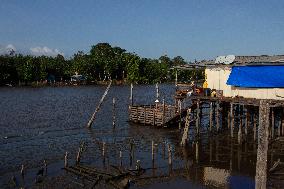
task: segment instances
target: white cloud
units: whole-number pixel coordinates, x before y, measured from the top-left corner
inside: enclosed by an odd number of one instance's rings
[[[61,52],[57,49],[51,49],[45,46],[43,47],[41,47],[37,46],[39,47],[30,48],[31,54],[38,56],[42,55],[49,56],[57,56],[59,54],[64,56],[64,53]]]
[[[10,44],[6,45],[8,46],[4,46],[0,45],[0,54],[10,54],[11,51],[16,51],[17,50],[14,45]]]

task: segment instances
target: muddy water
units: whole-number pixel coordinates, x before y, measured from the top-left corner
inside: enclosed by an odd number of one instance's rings
[[[130,165],[129,150],[130,140],[135,143],[135,160],[140,159],[142,167],[147,168],[146,175],[151,176],[163,176],[163,178],[151,179],[135,183],[130,188],[228,188],[232,189],[243,188],[254,188],[256,152],[257,147],[252,143],[245,143],[240,146],[225,133],[216,137],[208,137],[206,128],[208,124],[207,118],[203,118],[202,138],[197,141],[191,140],[185,149],[178,146],[181,133],[178,129],[159,129],[152,127],[131,124],[127,122],[128,118],[129,86],[116,86],[112,87],[100,111],[97,115],[92,129],[85,129],[87,122],[104,92],[105,87],[93,86],[79,86],[81,87],[43,88],[0,88],[0,188],[12,188],[11,177],[15,175],[18,186],[38,186],[33,182],[37,171],[41,166],[44,159],[48,161],[48,172],[45,184],[47,188],[60,187],[59,183],[53,186],[50,180],[66,173],[62,172],[64,153],[69,152],[70,163],[73,163],[80,143],[84,141],[87,147],[83,154],[82,163],[102,167],[101,148],[102,142],[106,142],[108,164],[119,165],[119,151],[123,152],[123,165],[128,168],[136,165]],[[155,86],[148,86],[134,86],[134,103],[143,104],[152,104],[155,99]],[[161,96],[169,103],[173,103],[172,95],[174,91],[174,85],[161,85]],[[112,97],[117,97],[117,125],[115,129],[112,128]],[[173,146],[173,167],[169,170],[165,143]],[[153,139],[156,145],[156,152],[154,166],[151,159],[151,143]],[[24,180],[19,175],[21,163],[26,166],[26,176]],[[194,139],[192,128],[190,138]],[[75,184],[74,188],[81,187]]]

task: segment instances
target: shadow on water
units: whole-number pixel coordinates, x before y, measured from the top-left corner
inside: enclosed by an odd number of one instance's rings
[[[237,189],[254,188],[254,183],[257,146],[252,142],[245,142],[239,145],[236,139],[231,139],[225,131],[217,136],[209,136],[206,131],[208,123],[208,118],[204,117],[201,139],[195,140],[193,129],[190,130],[189,141],[185,147],[180,146],[181,131],[175,128],[165,129],[128,123],[129,86],[113,86],[101,108],[91,129],[85,127],[90,116],[104,91],[105,87],[91,86],[82,86],[78,87],[46,88],[33,89],[29,88],[0,88],[0,155],[1,159],[0,166],[0,188],[13,188],[11,179],[14,175],[18,186],[53,188],[81,188],[85,183],[80,179],[60,169],[64,167],[64,153],[69,151],[69,164],[74,165],[79,144],[84,142],[85,146],[81,159],[82,164],[107,170],[110,165],[118,166],[122,164],[124,168],[135,169],[137,160],[141,161],[141,167],[146,169],[145,175],[146,179],[134,180],[130,188],[218,188]],[[155,101],[155,86],[134,86],[134,103],[141,104],[149,104]],[[167,103],[173,103],[173,98],[170,94],[174,94],[174,85],[161,85],[161,95]],[[48,170],[41,183],[34,184],[37,171],[42,168],[44,158],[48,163]],[[117,98],[116,108],[117,120],[116,128],[112,128],[112,96]],[[20,168],[23,163],[26,168],[26,174],[23,182],[20,173]],[[169,165],[168,143],[172,149],[172,166]],[[152,139],[154,143],[154,163],[152,159]],[[105,157],[102,156],[103,143],[105,143]],[[110,187],[103,184],[104,188]]]

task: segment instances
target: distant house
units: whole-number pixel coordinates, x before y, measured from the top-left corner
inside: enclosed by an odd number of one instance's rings
[[[246,98],[267,99],[284,100],[284,63],[280,62],[283,60],[283,55],[278,56],[253,56],[252,58],[247,56],[238,56],[225,63],[221,63],[219,59],[216,65],[206,66],[205,71],[206,80],[208,84],[208,88],[214,89],[223,91],[223,97],[233,97],[238,96]],[[262,61],[264,58],[266,62]]]
[[[79,75],[76,71],[75,75],[72,75],[71,78],[71,82],[78,83],[85,82],[86,81],[86,77],[82,75]]]

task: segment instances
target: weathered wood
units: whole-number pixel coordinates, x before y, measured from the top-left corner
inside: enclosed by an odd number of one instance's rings
[[[231,137],[235,136],[234,135],[234,107],[232,102],[230,105],[230,122],[231,120],[230,124],[231,132]]]
[[[198,100],[197,104],[196,113],[196,136],[199,136],[199,128],[200,124],[199,126],[200,122],[200,103]]]
[[[188,132],[190,124],[190,120],[191,110],[190,107],[187,111],[186,121],[183,134],[182,139],[180,144],[182,145],[180,146],[185,146],[186,142],[188,138]]]
[[[110,82],[105,91],[99,102],[99,103],[95,111],[92,115],[87,125],[88,128],[90,128],[95,119],[96,114],[99,110],[109,90],[111,86],[112,80],[110,80]]]
[[[113,97],[112,106],[112,114],[113,122],[112,123],[114,129],[116,125],[116,111],[115,113],[116,105],[116,101],[115,97]]]
[[[68,152],[65,152],[64,161],[64,167],[68,167]]]
[[[209,120],[209,128],[210,132],[212,132],[213,122],[213,104],[214,103],[210,102],[210,107]]]
[[[168,144],[168,162],[169,166],[172,166],[172,148],[170,144]]]
[[[250,114],[249,113],[249,109],[250,108],[246,107],[246,111],[245,124],[245,134],[247,137],[248,134],[248,130],[249,120]]]
[[[257,130],[256,126],[257,122],[256,113],[254,113],[253,118],[254,119],[253,126],[253,131],[254,141],[256,141],[257,137],[257,132],[256,128]]]
[[[275,130],[274,132],[275,125],[275,121],[274,108],[272,108],[271,111],[271,138],[274,139],[275,137]]]
[[[133,85],[131,82],[130,91],[130,103],[132,107],[133,105],[133,100],[134,102],[133,95]]]
[[[216,110],[217,108],[216,115],[216,127],[218,133],[220,126],[220,104],[218,101],[217,105]]]
[[[259,116],[258,137],[258,141],[257,158],[256,169],[255,184],[255,188],[258,189],[266,189],[267,177],[267,156],[268,146],[269,126],[269,111],[270,111],[268,102],[266,100],[262,100],[260,101],[259,112]]]
[[[152,156],[152,162],[154,162],[155,155],[154,154],[154,149],[155,151],[154,146],[154,141],[152,139],[152,143],[151,150],[152,148],[151,156],[152,154],[151,158]]]

